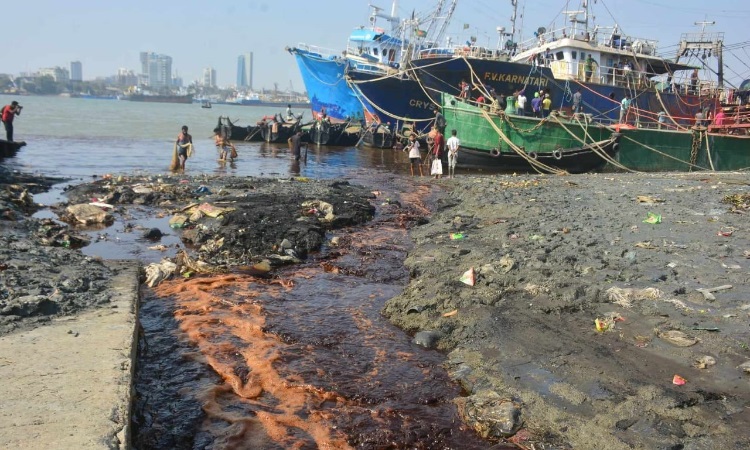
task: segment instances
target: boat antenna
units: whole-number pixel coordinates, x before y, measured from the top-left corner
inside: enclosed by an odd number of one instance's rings
[[[453,0],[445,13],[444,17],[442,18],[442,22],[440,28],[437,32],[432,39],[435,42],[439,42],[444,34],[449,24],[456,7],[457,1],[459,0]],[[441,0],[440,4],[441,3],[436,13],[441,14],[442,6],[443,2]]]
[[[373,4],[369,4],[369,6],[372,10],[369,21],[372,27],[374,28],[378,17],[382,18],[386,20],[391,23],[391,27],[392,31],[397,30],[400,24],[400,20],[397,16],[398,10],[398,1],[394,0],[392,6],[391,14],[390,15],[383,13],[383,9]]]

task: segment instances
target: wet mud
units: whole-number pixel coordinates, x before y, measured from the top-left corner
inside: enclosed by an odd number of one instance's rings
[[[79,232],[51,219],[37,219],[31,216],[41,208],[34,200],[34,195],[47,191],[52,185],[63,180],[11,172],[0,165],[0,335],[37,326],[57,317],[73,314],[88,308],[107,307],[111,298],[109,293],[111,272],[99,259],[86,256],[75,249],[85,244],[85,239]]]
[[[749,416],[750,306],[747,278],[750,250],[746,218],[750,207],[746,174],[603,174],[574,176],[468,176],[439,181],[382,176],[344,182],[285,179],[190,177],[117,177],[69,189],[70,203],[111,202],[115,226],[99,230],[143,246],[169,243],[161,254],[181,264],[181,271],[152,289],[143,287],[142,326],[134,426],[136,448],[485,448],[515,445],[521,448],[704,449],[750,447]],[[106,275],[98,261],[75,250],[98,232],[49,218],[29,218],[35,207],[20,187],[2,186],[2,279],[3,332],[81,308],[107,307]],[[144,241],[148,226],[159,227],[162,237]]]
[[[744,368],[750,360],[750,312],[748,278],[750,239],[747,222],[748,182],[746,174],[603,174],[569,177],[463,177],[445,183],[447,192],[429,223],[411,230],[415,245],[405,261],[412,279],[403,293],[388,301],[384,312],[395,324],[412,333],[429,332],[439,337],[436,346],[448,353],[448,367],[453,377],[461,382],[469,395],[459,401],[463,419],[472,427],[491,434],[498,429],[493,417],[507,417],[508,404],[515,406],[526,445],[551,445],[555,448],[666,449],[747,448],[750,444],[750,376]],[[724,287],[708,296],[699,290]]]

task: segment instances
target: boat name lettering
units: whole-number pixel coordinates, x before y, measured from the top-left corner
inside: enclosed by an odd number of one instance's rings
[[[483,77],[485,81],[494,81],[518,84],[541,86],[546,87],[548,83],[547,79],[539,77],[533,77],[503,73],[485,72]]]
[[[411,99],[410,98],[409,103],[410,106],[422,109],[429,109],[432,105],[432,103],[430,102],[415,99]]]

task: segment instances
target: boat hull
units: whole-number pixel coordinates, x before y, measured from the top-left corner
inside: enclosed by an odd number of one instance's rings
[[[449,130],[455,129],[461,142],[458,163],[461,167],[490,168],[511,171],[550,171],[536,164],[541,163],[555,170],[564,170],[571,173],[583,173],[602,169],[619,150],[619,135],[606,127],[594,124],[550,118],[545,120],[522,116],[508,116],[504,114],[493,113],[469,103],[463,102],[448,94],[443,94],[443,107]]]
[[[359,141],[360,135],[359,131],[355,131],[354,127],[349,122],[335,123],[316,121],[312,125],[308,131],[308,136],[305,140],[317,145],[346,146],[350,146]],[[355,130],[360,130],[357,126]]]
[[[348,63],[345,59],[329,56],[329,57],[302,49],[292,48],[287,51],[295,56],[310,102],[311,109],[315,118],[324,111],[331,121],[338,122],[345,122],[351,119],[356,120],[364,118],[364,106],[354,91],[347,83],[345,79],[345,73]]]
[[[621,148],[617,158],[618,162],[632,170],[649,172],[664,171],[694,171],[707,170],[724,171],[741,170],[750,168],[750,136],[742,136],[713,133],[708,133],[703,129],[692,129],[685,131],[662,130],[641,128],[621,128]]]
[[[381,123],[394,122],[408,123],[414,122],[416,129],[421,132],[428,131],[435,116],[434,107],[439,105],[439,94],[434,99],[427,95],[418,82],[409,78],[389,77],[384,79],[382,75],[353,70],[349,70],[347,74],[353,87],[360,97],[364,99],[368,104],[372,105],[373,113]]]
[[[528,98],[532,97],[535,90],[548,89],[553,102],[552,109],[571,112],[573,91],[580,88],[585,112],[591,114],[597,122],[614,123],[619,121],[620,102],[627,93],[636,94],[632,103],[633,111],[640,110],[645,112],[639,116],[632,115],[627,118],[630,123],[655,123],[657,113],[663,109],[683,125],[692,125],[693,118],[698,111],[705,108],[716,109],[716,99],[689,95],[656,92],[653,88],[633,91],[621,86],[561,80],[556,80],[549,68],[498,60],[438,56],[414,60],[410,64],[414,78],[385,77],[349,69],[348,75],[357,91],[373,105],[374,112],[383,122],[397,118],[408,118],[426,122],[433,117],[430,106],[439,103],[441,91],[457,96],[460,82],[477,78],[489,88],[494,88],[497,95],[506,95],[525,89]],[[526,106],[526,113],[531,115],[530,102]]]

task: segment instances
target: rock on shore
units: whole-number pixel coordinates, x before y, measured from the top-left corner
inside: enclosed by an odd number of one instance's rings
[[[523,427],[516,439],[543,442],[564,448],[653,449],[750,448],[750,378],[740,366],[750,360],[750,287],[747,282],[750,265],[750,230],[746,213],[750,197],[744,197],[750,182],[745,174],[596,174],[571,177],[535,176],[463,177],[442,182],[446,191],[429,223],[411,231],[415,244],[406,261],[412,280],[401,296],[390,299],[383,312],[394,323],[412,333],[440,338],[429,343],[449,353],[448,369],[470,394],[458,401],[465,420],[484,435],[500,439]],[[475,275],[474,285],[462,275],[472,268]],[[725,288],[706,295],[696,289]]]

